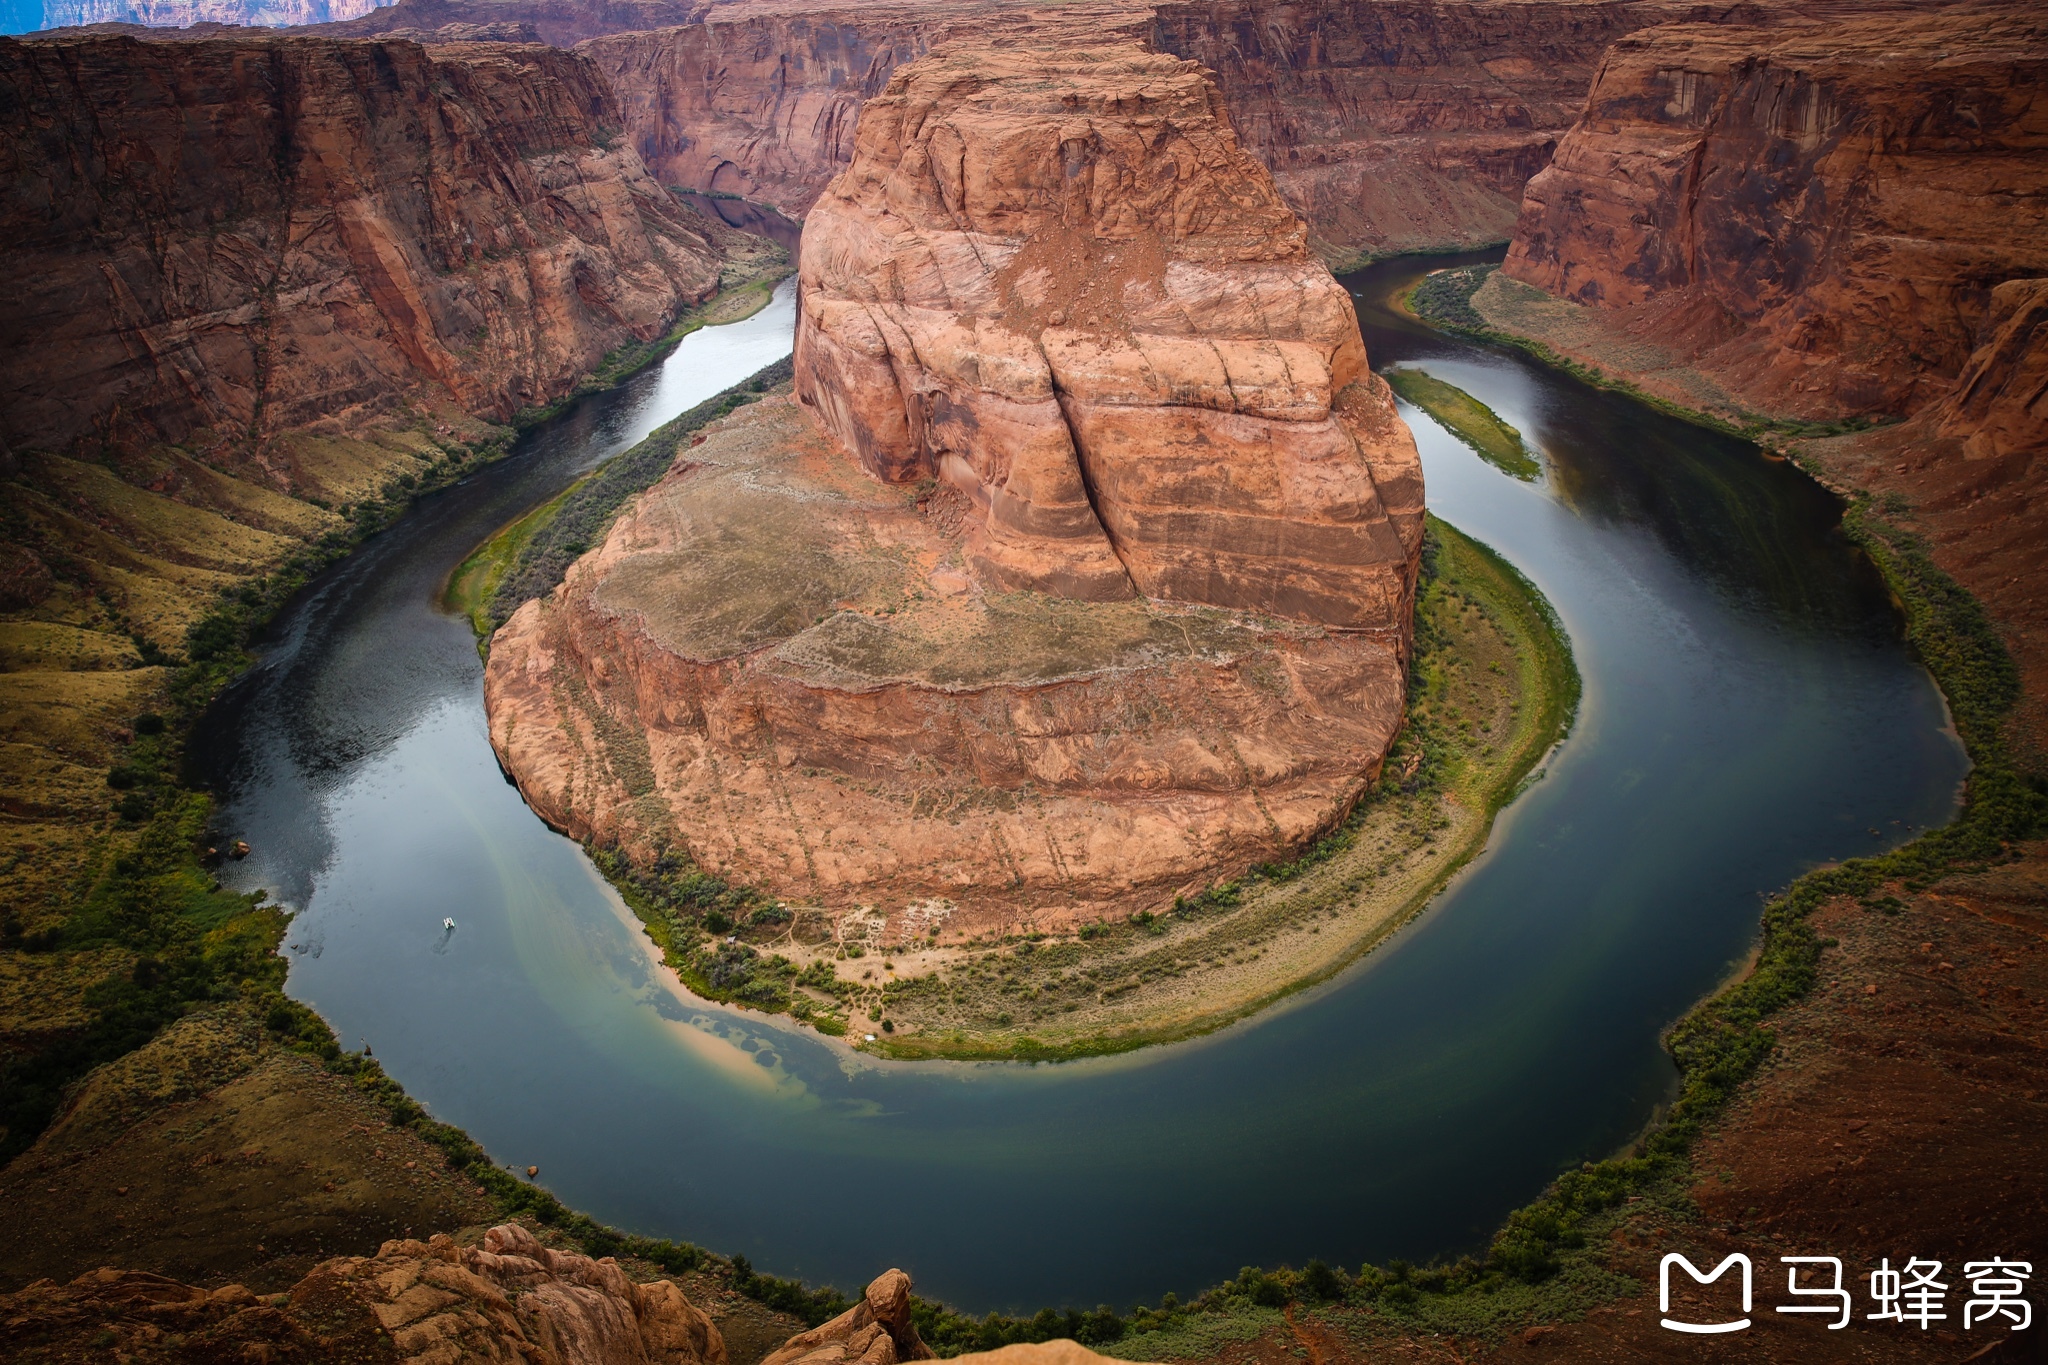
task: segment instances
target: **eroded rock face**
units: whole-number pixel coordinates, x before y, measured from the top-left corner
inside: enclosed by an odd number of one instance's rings
[[[481,1361],[528,1365],[726,1365],[726,1350],[716,1327],[668,1280],[636,1284],[611,1260],[552,1250],[515,1223],[490,1229],[480,1247],[460,1247],[448,1236],[386,1242],[375,1257],[337,1258],[315,1268],[286,1295],[260,1298],[238,1284],[210,1291],[138,1271],[99,1270],[62,1286],[46,1280],[0,1299],[0,1319],[48,1343],[86,1345],[103,1358],[361,1359],[413,1362]]]
[[[714,292],[730,245],[746,240],[677,204],[614,137],[620,115],[601,77],[586,60],[550,48],[240,36],[144,43],[123,36],[0,41],[0,156],[6,187],[0,210],[0,438],[13,447],[60,449],[116,431],[176,442],[203,428],[257,437],[301,427],[346,427],[424,387],[473,413],[500,418],[563,393],[618,344],[657,337],[680,308]]]
[[[1306,231],[1235,136],[1214,87],[1195,64],[1126,45],[1091,48],[957,44],[904,69],[864,111],[854,162],[813,208],[806,225],[796,363],[799,395],[868,472],[892,484],[940,479],[968,496],[979,514],[966,553],[983,585],[1107,601],[1129,596],[1253,610],[1405,640],[1423,509],[1419,459],[1382,382],[1369,373],[1349,297],[1306,249]]]
[[[988,589],[975,581],[978,509],[950,487],[882,483],[828,443],[809,413],[789,398],[768,398],[708,430],[547,597],[525,604],[493,638],[484,687],[493,745],[529,803],[556,827],[651,858],[662,846],[685,848],[706,869],[801,904],[887,918],[887,933],[968,935],[1003,924],[1062,928],[1158,903],[1305,840],[1343,816],[1373,776],[1400,723],[1403,672],[1395,640],[1238,611]]]
[[[975,5],[875,12],[819,8],[802,14],[714,17],[700,23],[593,38],[578,48],[600,68],[618,93],[628,135],[649,168],[663,183],[770,203],[790,216],[801,216],[851,159],[861,103],[885,88],[894,71],[960,25]]]
[[[1496,243],[1510,235],[1526,181],[1547,164],[1558,140],[1576,119],[1602,55],[1615,38],[1649,25],[1689,16],[1698,6],[1658,2],[1589,4],[1579,0],[1537,0],[1509,5],[1384,0],[1362,5],[1334,0],[1169,0],[1155,7],[1149,37],[1157,49],[1195,60],[1213,70],[1234,124],[1249,149],[1271,169],[1282,194],[1310,225],[1321,251],[1332,257]]]
[[[1762,412],[1810,418],[1909,413],[1943,396],[1973,354],[2002,284],[2048,275],[2048,106],[2039,93],[2048,73],[2048,23],[2034,6],[1891,14],[1771,28],[1674,24],[1622,39],[1607,56],[1581,121],[1560,145],[1554,164],[1530,183],[1505,273],[1562,297],[1618,314],[1644,338],[1691,353],[1695,365]]]
[[[1150,905],[1304,841],[1342,817],[1372,779],[1398,728],[1423,506],[1418,456],[1383,384],[1370,374],[1348,297],[1304,246],[1305,231],[1234,137],[1198,67],[1131,46],[1042,48],[991,44],[945,49],[906,68],[864,110],[854,161],[807,220],[795,365],[800,398],[757,403],[706,433],[547,598],[526,605],[495,636],[485,682],[494,744],[530,803],[556,826],[645,855],[681,844],[706,868],[806,904],[964,935],[1017,922],[1058,928]]]

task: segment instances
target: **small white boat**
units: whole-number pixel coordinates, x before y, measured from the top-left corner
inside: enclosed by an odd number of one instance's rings
[[[456,924],[452,917],[444,917],[443,924],[444,930],[452,931],[456,928]]]

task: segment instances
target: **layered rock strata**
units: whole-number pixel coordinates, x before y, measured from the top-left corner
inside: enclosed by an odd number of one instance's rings
[[[760,1365],[842,1365],[854,1361],[862,1365],[896,1365],[901,1362],[935,1359],[935,1355],[920,1337],[911,1315],[911,1279],[900,1270],[891,1269],[868,1284],[859,1303],[819,1327],[797,1334],[764,1358]]]
[[[1304,228],[1236,138],[1215,88],[1195,64],[1128,46],[1069,50],[958,46],[908,68],[864,111],[855,159],[808,217],[796,351],[797,393],[869,474],[895,484],[936,478],[966,495],[976,510],[966,553],[985,585],[1108,601],[1130,596],[1254,610],[1405,640],[1422,512],[1420,464],[1383,383],[1369,373],[1350,298],[1306,249]]]
[[[1346,5],[1327,0],[1179,0],[1167,4],[1107,3],[1050,11],[1000,3],[801,8],[771,0],[737,0],[683,26],[594,38],[581,48],[603,68],[619,93],[634,146],[664,183],[744,195],[801,216],[852,158],[852,136],[862,104],[882,91],[895,69],[949,37],[1028,27],[1076,32],[1083,44],[1123,35],[1210,67],[1246,145],[1274,174],[1287,201],[1309,224],[1326,259],[1501,241],[1513,228],[1524,182],[1543,166],[1578,112],[1603,52],[1616,38],[1649,25],[1702,14],[1709,8],[1670,0],[1534,0],[1509,6],[1432,0]]]
[[[1370,374],[1347,295],[1307,253],[1304,230],[1236,140],[1199,68],[1129,46],[1071,50],[961,45],[907,66],[864,111],[854,161],[807,220],[796,363],[800,398],[758,403],[693,445],[550,597],[522,607],[494,640],[485,684],[494,745],[533,806],[562,829],[643,852],[680,842],[706,867],[800,901],[971,932],[1002,922],[1064,925],[1157,901],[1295,845],[1340,819],[1370,780],[1397,730],[1423,507],[1419,460],[1383,383]]]
[[[93,1358],[292,1360],[376,1359],[397,1362],[516,1361],[542,1365],[725,1365],[727,1352],[715,1325],[668,1279],[636,1284],[613,1261],[550,1249],[517,1223],[489,1229],[479,1246],[459,1246],[446,1235],[386,1242],[375,1257],[344,1257],[322,1263],[284,1295],[259,1297],[238,1284],[209,1291],[141,1271],[98,1270],[62,1286],[46,1280],[0,1299],[9,1327],[47,1343],[89,1348]]]
[[[1575,120],[1603,53],[1614,40],[1644,26],[1686,16],[1700,7],[1655,1],[1589,4],[1576,0],[1538,0],[1510,5],[1397,0],[1365,5],[1316,0],[1169,0],[1156,6],[1149,33],[1155,47],[1211,67],[1245,145],[1271,169],[1283,195],[1310,225],[1328,258],[1497,243],[1512,232],[1526,181],[1547,164],[1558,140]]]
[[[587,60],[550,48],[240,36],[148,43],[120,37],[0,41],[0,157],[6,186],[0,222],[0,435],[10,446],[60,450],[115,434],[178,442],[204,430],[249,439],[298,428],[344,429],[422,392],[495,419],[566,392],[613,347],[659,336],[679,309],[714,292],[737,234],[706,222],[657,185],[615,134],[620,114],[601,76]]]
[[[2034,9],[2012,6],[1895,14],[1771,28],[1675,24],[1618,41],[1553,164],[1530,182],[1504,274],[1605,314],[1635,337],[1674,350],[1757,412],[1813,419],[1910,413],[1942,397],[1970,360],[2001,284],[2048,276],[2048,103],[2038,93],[2048,76],[2048,21]]]
[[[718,14],[696,24],[593,38],[579,47],[604,73],[618,93],[628,135],[644,161],[661,182],[697,191],[733,194],[772,205],[789,216],[800,217],[851,159],[861,105],[884,89],[894,72],[979,11],[971,6],[882,11],[836,10],[730,18]]]
[[[967,554],[977,509],[952,490],[880,483],[827,442],[802,406],[774,397],[728,418],[620,519],[554,595],[528,603],[493,637],[485,683],[493,745],[529,803],[555,827],[644,856],[679,845],[710,871],[803,904],[884,914],[895,931],[970,933],[1001,923],[1070,926],[1115,910],[1153,906],[1229,867],[1263,860],[1338,820],[1372,776],[1401,719],[1402,673],[1394,642],[1233,611],[983,589]]]

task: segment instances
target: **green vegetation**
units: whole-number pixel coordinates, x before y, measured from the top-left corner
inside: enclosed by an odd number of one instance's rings
[[[842,1008],[862,991],[839,978],[822,960],[800,969],[785,955],[763,952],[755,944],[789,937],[793,913],[749,888],[731,886],[696,866],[685,853],[664,847],[649,863],[638,864],[617,849],[586,844],[586,852],[620,894],[684,985],[702,997],[771,1013],[786,1013],[836,1037],[844,1034],[848,1023]]]
[[[443,601],[469,618],[481,640],[486,638],[524,602],[546,594],[559,584],[568,567],[597,542],[625,502],[660,479],[673,464],[679,444],[691,433],[749,403],[793,377],[792,362],[787,357],[668,422],[573,485],[552,501],[517,518],[477,548],[453,574]]]
[[[1539,591],[1490,549],[1432,518],[1425,534],[1406,725],[1384,762],[1380,780],[1334,829],[1286,861],[1263,864],[1121,923],[1091,926],[1072,939],[1011,935],[937,971],[883,984],[875,1013],[898,1025],[875,1049],[895,1057],[1054,1061],[1116,1053],[1211,1032],[1337,973],[1419,912],[1460,867],[1483,848],[1493,818],[1569,728],[1581,687],[1564,633]],[[1190,979],[1216,1003],[1192,1008],[1184,1002]],[[1154,995],[1183,996],[1162,1019]]]
[[[1519,480],[1533,481],[1541,474],[1541,466],[1527,448],[1519,432],[1478,399],[1456,387],[1417,369],[1399,368],[1388,371],[1385,377],[1400,396],[1423,410],[1490,463]]]

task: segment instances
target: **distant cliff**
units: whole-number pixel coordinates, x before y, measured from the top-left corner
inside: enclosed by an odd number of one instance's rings
[[[799,16],[769,15],[598,37],[579,46],[617,90],[629,138],[658,180],[690,189],[734,194],[772,204],[793,217],[806,212],[827,184],[851,160],[854,131],[863,101],[881,92],[897,67],[921,55],[955,23],[936,7],[927,14],[888,11],[870,18],[857,11],[824,11]]]
[[[1406,0],[1361,5],[1335,0],[1170,0],[1157,6],[1150,36],[1158,49],[1199,61],[1214,70],[1241,137],[1272,171],[1282,192],[1312,226],[1322,250],[1331,258],[1498,242],[1512,231],[1524,184],[1547,163],[1558,140],[1575,119],[1604,52],[1620,36],[1696,8],[1673,3],[1587,3],[1583,0],[1533,0],[1513,5]]]
[[[20,25],[45,29],[104,23],[131,23],[157,27],[181,28],[203,23],[261,26],[300,25],[350,19],[371,12],[379,0],[40,0],[41,22]]]
[[[0,157],[6,188],[0,212],[0,435],[11,446],[60,450],[116,432],[176,442],[201,429],[255,437],[312,424],[345,427],[422,389],[495,419],[563,393],[615,346],[658,336],[679,310],[716,290],[730,229],[708,224],[660,188],[617,134],[620,115],[605,83],[587,60],[557,49],[240,36],[148,43],[121,36],[0,41]]]
[[[1665,0],[1536,0],[1507,6],[1454,0],[1398,0],[1362,6],[1327,0],[1174,0],[1161,5],[1101,3],[1087,14],[1098,36],[1126,36],[1211,67],[1246,145],[1272,170],[1284,196],[1306,218],[1326,258],[1501,241],[1513,225],[1523,186],[1574,120],[1606,46],[1637,28],[1699,13],[1702,7]],[[895,69],[941,40],[1038,22],[1019,6],[994,3],[824,9],[800,14],[741,0],[686,26],[598,37],[581,47],[615,84],[634,146],[664,183],[741,194],[801,215],[850,158],[852,131],[862,102],[880,92]],[[1723,6],[1714,12],[1757,13],[1755,5]],[[393,17],[422,4],[403,0]]]
[[[1604,313],[1642,338],[1673,348],[1755,410],[1809,418],[1909,413],[1948,393],[1994,312],[1993,291],[2005,282],[2048,275],[2048,20],[2016,7],[1883,16],[1767,29],[1685,24],[1648,30],[1616,43],[1592,88],[1583,117],[1528,189],[1505,274]]]

